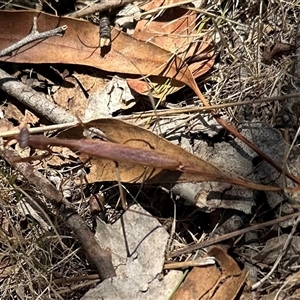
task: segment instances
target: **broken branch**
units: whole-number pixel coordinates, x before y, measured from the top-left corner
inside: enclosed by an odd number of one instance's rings
[[[55,188],[39,171],[33,169],[33,167],[27,162],[17,163],[18,157],[13,150],[7,149],[2,152],[3,157],[12,165],[32,184],[43,193],[44,196],[54,204],[66,221],[70,228],[74,233],[76,237],[81,243],[86,252],[87,255],[95,265],[98,271],[99,276],[103,280],[107,278],[115,276],[115,271],[112,262],[110,253],[108,250],[101,248],[99,243],[95,239],[94,235],[84,221],[80,217],[71,203],[62,197],[62,193]]]

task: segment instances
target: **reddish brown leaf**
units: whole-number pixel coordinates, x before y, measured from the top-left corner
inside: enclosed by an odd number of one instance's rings
[[[147,20],[141,20],[138,22],[133,35],[137,39],[143,41],[149,41],[162,48],[175,54],[188,63],[190,70],[195,78],[196,78],[207,72],[212,66],[214,62],[212,40],[205,37],[199,40],[200,35],[197,31],[197,24],[196,20],[197,16],[196,12],[192,10],[183,9],[178,6],[176,7],[170,8],[163,12],[163,14],[151,21]],[[162,5],[166,6],[166,5],[174,3],[180,4],[181,0],[169,0],[167,1],[152,1],[147,4],[146,11],[156,8]]]
[[[190,72],[192,73],[194,78],[196,78],[207,72],[214,65],[214,53],[211,39],[204,37],[201,42],[196,36],[198,34],[196,24],[196,13],[195,11],[183,9],[177,6],[166,10],[158,17],[153,20],[140,20],[137,24],[133,36],[139,40],[147,42],[151,42],[158,46],[175,54],[183,60],[188,63]],[[143,6],[143,9],[147,11],[157,8],[163,5],[166,6],[169,4],[180,3],[180,0],[167,0],[165,1],[152,1]],[[145,94],[149,89],[149,87],[145,81],[132,80],[128,82],[133,90]],[[175,87],[169,86],[163,90],[155,89],[155,84],[152,88],[152,96],[163,97],[176,91],[184,85]],[[159,83],[164,85],[164,82]]]
[[[179,86],[186,84],[193,88],[195,85],[193,77],[187,65],[179,58],[169,52],[150,43],[145,43],[137,40],[126,34],[115,29],[112,30],[112,43],[110,51],[101,57],[98,46],[99,38],[99,31],[98,27],[86,21],[68,18],[58,17],[46,14],[26,11],[0,11],[0,28],[6,28],[0,32],[0,48],[4,49],[25,37],[31,32],[33,21],[33,17],[38,17],[38,31],[43,32],[63,25],[67,25],[68,29],[63,37],[52,37],[42,41],[37,41],[23,47],[11,56],[7,56],[0,58],[2,61],[22,63],[58,63],[88,65],[106,71],[116,73],[122,73],[126,75],[145,75],[149,76],[153,75],[153,82],[160,81],[164,78],[168,78],[172,79],[172,85]]]

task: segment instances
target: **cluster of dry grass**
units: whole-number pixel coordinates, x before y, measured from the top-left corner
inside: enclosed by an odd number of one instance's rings
[[[298,16],[297,11],[299,7],[298,1],[248,1],[244,3],[238,1],[234,4],[229,1],[218,1],[223,3],[219,6],[211,5],[212,11],[219,17],[212,18],[213,23],[214,40],[218,42],[218,58],[216,64],[203,83],[203,88],[206,92],[205,94],[212,104],[222,104],[226,102],[240,102],[262,98],[267,98],[290,93],[294,80],[292,72],[292,66],[295,61],[294,53],[297,35]],[[254,105],[250,107],[232,108],[228,110],[230,117],[238,122],[248,118],[256,118],[272,125],[276,123],[274,118],[281,108],[281,104],[274,102]],[[274,48],[278,42],[287,44],[285,50],[274,53]],[[204,12],[204,16],[210,16]]]

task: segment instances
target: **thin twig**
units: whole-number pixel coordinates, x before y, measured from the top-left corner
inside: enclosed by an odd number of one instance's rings
[[[272,226],[275,224],[278,224],[299,216],[300,212],[297,212],[280,218],[255,225],[239,230],[211,239],[193,245],[187,246],[182,249],[177,250],[170,253],[168,257],[172,258],[173,257],[184,254],[203,248],[219,243],[237,236],[242,235],[246,233],[251,231],[258,230],[265,227]]]
[[[295,93],[281,96],[271,97],[239,102],[230,103],[226,103],[226,99],[220,100],[223,104],[216,105],[212,105],[207,107],[203,106],[199,107],[194,107],[196,106],[189,107],[169,109],[163,109],[155,112],[153,111],[148,111],[144,113],[143,112],[137,113],[133,113],[132,115],[116,117],[123,120],[141,118],[145,118],[159,116],[166,116],[178,114],[191,113],[206,113],[213,110],[231,107],[235,107],[239,106],[250,105],[260,103],[264,103],[276,101],[280,101],[298,97],[300,97],[300,93]]]
[[[77,125],[78,125],[78,121],[74,122],[70,122],[68,123],[56,124],[43,126],[31,128],[28,128],[29,133],[31,134],[35,134],[42,133],[50,131],[61,130],[73,127]],[[0,137],[6,138],[11,137],[16,135],[21,131],[18,129],[15,129],[7,131],[3,132],[0,132]],[[82,124],[84,125],[85,124],[82,120]]]
[[[65,25],[59,27],[48,31],[42,32],[38,32],[37,27],[37,17],[34,17],[32,30],[30,34],[21,40],[6,48],[0,51],[0,57],[7,55],[13,52],[14,51],[19,49],[25,45],[37,40],[46,39],[50,37],[57,36],[57,35],[61,36],[64,34],[68,27]]]
[[[192,267],[198,267],[202,266],[215,265],[215,258],[213,257],[204,257],[206,258],[202,258],[194,260],[185,261],[181,262],[165,263],[163,267],[164,270],[173,269],[184,269]]]
[[[93,274],[89,275],[85,275],[73,277],[65,277],[54,279],[53,278],[53,283],[57,284],[55,285],[62,284],[66,285],[67,283],[83,281],[90,280],[94,280],[99,279],[99,274]],[[63,274],[62,275],[63,277]]]
[[[135,113],[131,115],[125,116],[116,116],[117,119],[125,120],[141,118],[155,117],[156,115],[161,116],[178,115],[176,114],[193,113],[197,112],[200,113],[206,113],[212,110],[230,107],[248,105],[260,103],[264,103],[276,101],[280,101],[297,97],[300,97],[300,92],[292,94],[274,97],[264,98],[260,98],[255,100],[239,102],[235,103],[228,103],[217,105],[212,105],[209,107],[191,107],[168,109],[156,111],[148,111],[144,113]],[[66,129],[77,125],[79,121],[75,122],[64,123],[44,126],[33,128],[28,129],[30,134],[35,134],[49,131]],[[10,137],[18,134],[19,130],[14,129],[14,130],[4,132],[0,132],[0,137]],[[222,102],[226,102],[226,99],[221,101]],[[83,120],[82,122],[84,125],[85,123]]]

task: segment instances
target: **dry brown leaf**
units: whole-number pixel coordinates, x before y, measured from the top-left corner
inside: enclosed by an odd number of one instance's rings
[[[94,93],[102,89],[103,89],[107,82],[107,81],[102,78],[106,76],[102,72],[97,70],[98,71],[91,74],[82,73],[74,72],[72,75],[72,77],[76,78],[86,93]]]
[[[39,118],[30,111],[26,109],[25,112],[24,119],[23,117],[22,122],[23,126],[26,126],[26,124],[37,124],[37,123],[39,120]]]
[[[220,267],[219,269],[216,265],[201,267],[194,267],[188,275],[183,283],[173,296],[172,300],[187,300],[191,299],[212,300],[233,300],[241,288],[247,278],[248,272],[240,269],[236,262],[227,254],[223,248],[217,246],[211,249],[207,254],[207,256],[215,257]]]
[[[0,266],[0,279],[3,279],[7,277],[12,275],[15,271],[16,273],[16,268],[17,268],[16,264],[12,264],[11,260],[7,254],[7,256],[1,255]]]
[[[174,158],[184,159],[188,160],[195,167],[199,167],[205,174],[204,176],[194,175],[185,173],[167,170],[149,168],[139,165],[135,165],[124,163],[119,163],[120,180],[124,182],[143,182],[146,180],[149,182],[166,182],[189,181],[198,179],[204,181],[208,180],[209,175],[216,178],[222,176],[222,172],[210,164],[205,162],[181,148],[161,138],[149,131],[122,121],[115,119],[100,119],[86,123],[85,126],[89,127],[98,128],[105,133],[105,137],[120,144],[137,148],[152,149],[166,153]],[[93,158],[91,162],[92,166],[88,178],[89,182],[104,181],[116,181],[116,164],[112,161],[99,158]],[[63,133],[63,136],[70,138],[84,138],[79,133],[79,128],[73,128]],[[81,155],[83,162],[87,159],[87,155]],[[99,152],[101,155],[101,148]]]
[[[85,123],[86,127],[98,128],[105,133],[106,138],[117,143],[139,149],[150,149],[159,151],[167,154],[178,161],[178,164],[187,169],[184,172],[159,168],[152,168],[130,163],[118,163],[121,182],[133,182],[138,183],[146,181],[149,183],[163,183],[207,181],[225,182],[253,189],[272,191],[281,191],[281,188],[261,185],[232,177],[227,175],[214,166],[207,162],[149,131],[125,122],[115,119],[100,119]],[[110,160],[98,158],[91,159],[91,166],[90,173],[86,176],[90,182],[103,181],[115,181],[118,179],[116,175],[116,163]],[[66,131],[59,137],[66,137],[76,139],[83,138],[81,125]],[[88,157],[82,153],[81,157],[84,162]],[[99,156],[101,156],[101,148],[99,148]]]
[[[1,119],[0,120],[0,128],[1,132],[9,131],[10,130],[14,129],[14,124],[7,119],[5,118]]]
[[[14,129],[19,129],[20,126],[26,126],[28,123],[33,124],[39,119],[28,111],[29,110],[25,110],[25,115],[17,106],[10,102],[8,102],[2,106],[2,112],[4,115],[0,122],[1,131],[8,131]]]
[[[8,102],[7,105],[3,106],[2,108],[4,111],[6,120],[7,119],[13,120],[16,122],[22,123],[20,122],[24,119],[24,115],[17,106],[10,102]]]
[[[31,31],[34,17],[38,17],[38,31],[43,32],[63,25],[67,25],[68,29],[63,37],[52,37],[42,41],[33,42],[23,47],[11,56],[7,56],[0,58],[3,61],[19,63],[54,63],[77,64],[91,66],[106,71],[116,73],[122,73],[126,76],[133,75],[142,75],[151,76],[152,82],[158,83],[163,82],[169,77],[172,81],[172,86],[177,86],[181,87],[185,84],[189,85],[193,90],[197,90],[196,84],[192,75],[187,65],[179,58],[167,51],[150,43],[146,43],[139,41],[128,35],[115,29],[112,30],[112,43],[110,51],[102,57],[98,46],[99,40],[99,31],[98,27],[86,21],[68,18],[58,17],[46,14],[26,11],[0,11],[0,28],[6,28],[0,32],[0,48],[3,49],[15,43],[28,35]]]

